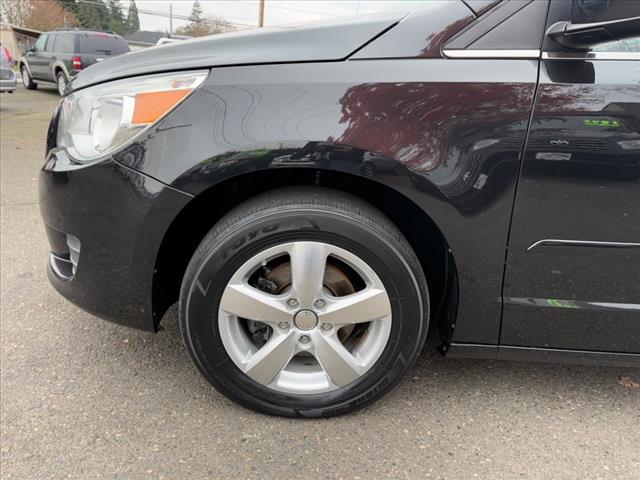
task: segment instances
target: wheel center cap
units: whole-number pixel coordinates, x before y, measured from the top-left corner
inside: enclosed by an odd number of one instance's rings
[[[298,329],[306,331],[315,328],[318,322],[318,317],[313,311],[309,310],[299,310],[294,316],[294,324]]]

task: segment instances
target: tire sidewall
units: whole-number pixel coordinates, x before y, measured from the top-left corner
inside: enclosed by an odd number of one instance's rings
[[[23,65],[21,70],[22,80],[23,86],[26,88],[30,88],[32,81],[29,73],[27,67]],[[26,79],[27,81],[24,80]]]
[[[64,73],[65,72],[59,71],[56,76],[56,87],[58,91],[59,96],[64,96],[64,91],[66,88],[68,82]],[[60,80],[61,76],[64,80],[64,84],[65,88],[61,92],[60,89]]]
[[[274,413],[286,416],[330,416],[348,412],[374,401],[393,387],[413,364],[424,342],[428,317],[425,313],[428,298],[422,298],[421,291],[426,293],[426,285],[420,285],[418,278],[424,281],[421,271],[407,261],[407,252],[401,252],[399,242],[382,229],[349,216],[317,209],[303,208],[268,214],[234,225],[221,234],[206,238],[196,252],[187,270],[183,283],[180,302],[181,325],[187,346],[198,367],[209,381],[227,396],[242,404],[266,413]],[[218,309],[221,296],[230,278],[249,259],[270,247],[293,241],[320,241],[346,249],[361,258],[375,271],[385,285],[392,306],[392,327],[386,347],[374,366],[352,384],[330,392],[310,395],[291,395],[265,387],[241,372],[226,352],[218,328]]]
[[[37,85],[33,80],[33,78],[30,73],[30,71],[26,64],[21,65],[21,77],[23,85],[25,89],[32,90],[36,89]],[[25,77],[26,76],[27,81],[25,84]]]

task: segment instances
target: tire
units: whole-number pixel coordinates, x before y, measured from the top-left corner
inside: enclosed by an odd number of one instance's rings
[[[325,188],[295,187],[268,192],[241,204],[220,220],[205,237],[193,255],[184,275],[180,295],[180,324],[185,343],[196,365],[208,381],[222,393],[239,404],[259,412],[288,417],[327,417],[348,413],[370,404],[390,391],[411,368],[424,345],[428,327],[429,305],[427,283],[417,257],[405,238],[390,220],[370,205],[351,195]],[[254,298],[260,298],[261,320],[267,323],[255,322]],[[308,288],[316,277],[321,278],[319,290]],[[356,309],[346,310],[353,303],[358,299]],[[318,260],[327,257],[326,266]]]
[[[58,93],[60,97],[64,96],[64,93],[66,89],[68,81],[66,76],[63,71],[61,71],[61,70],[57,72],[56,77],[56,84]]]
[[[24,87],[29,90],[35,90],[37,87],[37,85],[33,80],[26,66],[24,64],[21,68],[21,75]]]

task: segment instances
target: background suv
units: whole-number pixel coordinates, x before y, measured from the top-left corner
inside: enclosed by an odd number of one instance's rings
[[[35,44],[20,60],[20,70],[24,86],[28,89],[36,89],[38,83],[55,83],[61,96],[68,83],[78,72],[87,67],[106,58],[128,52],[129,48],[124,39],[118,35],[106,32],[84,31],[77,31],[59,31],[43,33],[38,39]]]

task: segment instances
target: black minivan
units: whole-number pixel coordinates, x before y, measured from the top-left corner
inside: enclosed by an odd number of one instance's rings
[[[82,69],[109,57],[129,52],[130,50],[124,39],[118,35],[106,32],[72,30],[74,31],[57,31],[43,33],[38,39],[35,44],[19,61],[21,75],[24,86],[28,89],[36,89],[38,83],[55,83],[60,95],[63,95],[69,81]]]
[[[195,364],[209,382],[234,401],[261,412],[292,417],[324,417],[351,412],[380,398],[403,379],[424,347],[428,330],[442,356],[588,363],[640,367],[640,0],[432,0],[398,2],[394,10],[294,28],[229,33],[146,49],[93,66],[75,77],[52,117],[40,180],[40,206],[50,246],[48,278],[60,293],[91,313],[128,326],[157,333],[170,306],[176,303],[184,342]]]

